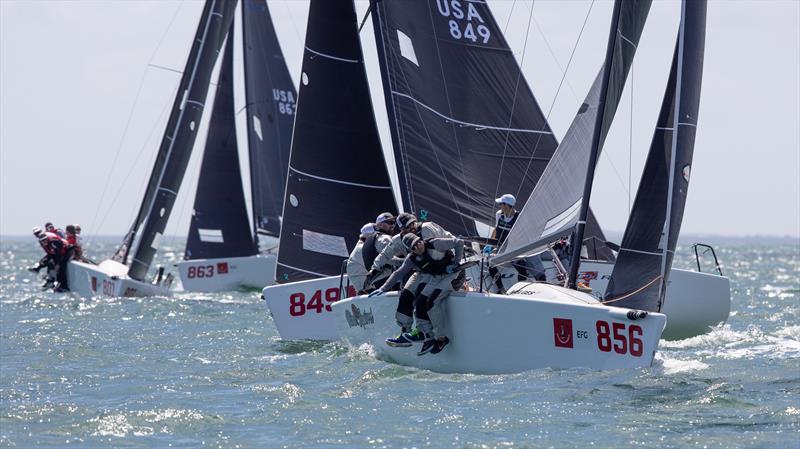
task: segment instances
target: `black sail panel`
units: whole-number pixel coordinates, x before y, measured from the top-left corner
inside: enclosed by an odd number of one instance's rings
[[[475,234],[474,220],[494,225],[495,198],[501,193],[515,193],[518,198],[527,198],[555,150],[557,143],[538,104],[521,73],[520,68],[489,8],[484,2],[379,0],[372,3],[374,24],[404,209],[437,222],[455,234]]]
[[[144,279],[158,247],[172,209],[190,157],[202,116],[212,71],[228,30],[232,22],[236,4],[236,0],[207,0],[198,29],[198,36],[193,43],[189,58],[181,79],[180,86],[159,151],[158,160],[164,159],[164,164],[157,162],[154,168],[156,187],[149,203],[142,208],[146,211],[146,221],[141,230],[138,246],[129,270],[130,277],[139,280]]]
[[[379,139],[370,97],[357,28],[356,16],[352,0],[311,0],[297,113],[294,129],[279,248],[276,280],[282,283],[341,273],[342,263],[356,244],[361,226],[384,211],[394,209],[395,202]]]
[[[278,237],[280,230],[280,217],[283,201],[297,94],[295,87],[288,70],[276,35],[266,2],[262,0],[243,0],[242,21],[244,53],[245,90],[253,204],[253,213],[256,230],[260,233]]]
[[[616,28],[612,30],[609,42],[608,60],[600,70],[556,152],[530,196],[516,223],[493,262],[500,263],[526,253],[538,251],[561,236],[570,235],[578,222],[584,197],[585,185],[582,177],[589,171],[594,135],[598,136],[598,155],[618,106],[629,70],[650,8],[651,1],[618,0],[615,9]],[[605,64],[610,64],[607,79],[604,78]],[[587,227],[592,230],[593,224],[587,218]]]
[[[201,259],[225,257],[242,257],[258,254],[251,232],[241,179],[235,124],[235,115],[233,95],[233,38],[228,38],[226,44],[225,52],[221,68],[203,156],[185,253],[185,259]],[[232,27],[227,36],[233,37]]]
[[[670,76],[642,178],[606,294],[606,300],[617,306],[660,312],[682,220],[688,188],[698,115],[704,52],[706,5],[705,0],[683,2],[682,28],[673,60]]]

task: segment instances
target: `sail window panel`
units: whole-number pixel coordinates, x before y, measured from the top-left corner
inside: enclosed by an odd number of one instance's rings
[[[253,130],[256,134],[260,142],[264,140],[260,117],[254,114],[252,117],[253,125]]]
[[[158,232],[156,232],[152,240],[151,245],[150,245],[153,250],[158,250],[160,246],[160,244],[162,237],[162,233]]]
[[[411,40],[408,35],[397,29],[397,34],[401,55],[402,56],[412,62],[419,67],[419,63],[417,59],[413,44]]]
[[[349,255],[344,237],[326,234],[303,229],[303,249],[309,251],[336,256],[344,257],[348,257]]]
[[[224,243],[224,239],[223,235],[222,230],[218,229],[207,229],[199,228],[198,230],[200,241],[210,243]]]
[[[574,225],[581,205],[581,199],[578,199],[575,203],[563,212],[547,221],[543,232],[540,237],[544,237],[566,229]]]

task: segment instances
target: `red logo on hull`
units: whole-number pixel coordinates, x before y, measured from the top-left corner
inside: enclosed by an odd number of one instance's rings
[[[228,269],[229,267],[227,262],[223,262],[221,263],[217,263],[217,273],[220,274],[226,274],[228,273]]]
[[[556,347],[573,348],[573,340],[572,321],[571,319],[553,318],[554,341]]]
[[[91,290],[94,292],[98,291],[97,290],[97,278],[93,276],[91,278]]]

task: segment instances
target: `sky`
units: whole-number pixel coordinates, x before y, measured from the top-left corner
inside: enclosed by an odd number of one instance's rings
[[[0,235],[24,235],[49,220],[57,224],[80,223],[87,235],[122,235],[128,228],[138,207],[161,136],[203,3],[199,1],[76,1],[0,0]],[[703,86],[692,176],[682,233],[727,236],[800,236],[800,1],[730,1],[709,1]],[[489,3],[522,67],[524,75],[559,138],[564,135],[603,60],[613,2],[609,1],[495,0]],[[680,4],[675,1],[654,1],[625,92],[599,162],[591,204],[604,230],[623,231],[649,145],[666,81],[678,27]],[[308,5],[306,0],[277,0],[268,2],[290,73],[299,80]],[[392,151],[371,25],[369,20],[361,33],[374,105],[385,151]],[[201,152],[195,151],[166,233],[179,235],[187,233]],[[367,10],[367,0],[357,0],[359,18]],[[245,103],[239,83],[237,90],[237,111]],[[203,125],[196,148],[202,148]]]

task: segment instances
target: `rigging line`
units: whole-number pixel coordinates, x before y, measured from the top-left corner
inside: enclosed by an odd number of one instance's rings
[[[519,68],[513,94],[512,104],[509,112],[508,127],[509,129],[513,120],[514,112],[517,100],[517,96],[519,89],[520,81],[522,78],[522,73],[529,37],[533,15],[533,2],[531,6],[525,37],[521,59],[518,65]],[[507,151],[510,132],[506,131],[504,140],[502,156],[501,157],[500,166],[497,178],[494,197],[498,198],[500,180],[502,179],[503,169]],[[494,211],[494,203],[489,207]],[[546,123],[542,126],[547,127]]]
[[[149,59],[144,71],[143,71],[131,111],[128,117],[121,137],[110,169],[99,201],[89,228],[91,233],[87,238],[87,246],[96,234],[96,228],[94,228],[95,223],[110,183],[115,168],[132,121],[133,115],[140,98],[141,94],[148,71],[147,68],[151,65],[154,58],[158,51],[161,47],[178,14],[184,2],[181,0],[164,32],[161,36],[154,50]]]
[[[415,110],[425,133],[426,138],[442,175],[443,180],[448,189],[451,200],[456,209],[457,214],[465,230],[469,228],[464,220],[464,214],[460,212],[459,204],[456,200],[450,184],[443,169],[443,165],[441,161],[434,145],[427,126],[422,118],[419,106],[416,102],[413,102]],[[403,69],[399,70],[408,91],[412,92],[410,85]],[[394,47],[388,46],[387,49],[391,54],[392,58],[399,59],[399,57],[394,51]],[[409,170],[405,170],[408,185],[410,183]],[[397,126],[398,139],[400,139],[401,126]],[[413,190],[409,188],[408,193],[410,198],[413,197]],[[394,100],[391,105],[396,109]],[[387,66],[389,62],[389,57],[387,54]],[[407,156],[402,155],[404,162]],[[450,112],[452,116],[452,107],[450,107]],[[440,69],[443,69],[440,60]],[[437,52],[438,50],[438,42],[437,44]],[[433,20],[431,15],[431,21]]]
[[[641,292],[651,286],[662,278],[662,275],[658,275],[653,279],[646,284],[639,288],[633,291],[618,297],[605,300],[601,301],[601,304],[608,304],[622,300],[632,296]]]
[[[511,6],[511,11],[510,9],[509,15],[504,28],[503,31],[503,36],[507,35],[507,31],[510,24],[511,17],[513,16],[513,12],[516,2],[516,0],[514,0]]]
[[[161,129],[159,125],[164,122],[167,111],[169,111],[171,103],[171,99],[177,95],[178,86],[175,86],[171,96],[167,97],[164,105],[158,118],[151,128],[150,133],[137,154],[136,161],[129,169],[127,173],[110,204],[98,225],[98,229],[104,224],[123,190],[125,185],[133,172],[139,161],[143,160],[143,155],[146,149],[149,148],[149,144],[153,138],[155,131]],[[141,197],[147,185],[148,178],[145,177],[138,191],[138,197]],[[136,209],[131,209],[129,215],[128,222],[133,221],[133,216],[137,213]]]
[[[577,38],[572,50],[563,74],[544,121],[549,122],[549,120],[562,87],[565,81],[568,70],[573,60],[576,50],[584,31],[594,4],[596,0],[592,0],[590,4]],[[516,194],[518,195],[528,174],[533,158],[530,159],[526,167],[517,189]],[[541,141],[541,135],[538,137],[531,155],[535,155]]]
[[[443,81],[448,79],[445,73],[444,68],[442,63],[441,52],[436,35],[436,29],[432,10],[428,8],[431,29],[435,45],[437,58],[440,67],[440,71]],[[466,179],[461,149],[455,125],[453,122],[451,128],[453,135],[461,169],[462,179],[464,186],[464,192],[468,191],[467,179]],[[464,220],[464,215],[454,197],[450,184],[445,176],[444,178],[454,202],[460,219],[465,230],[469,228]],[[449,115],[453,116],[454,114],[449,92],[446,81],[443,85],[445,96],[448,106]],[[437,162],[439,161],[437,153]],[[476,218],[469,216],[474,220]],[[440,168],[442,163],[439,162]]]

